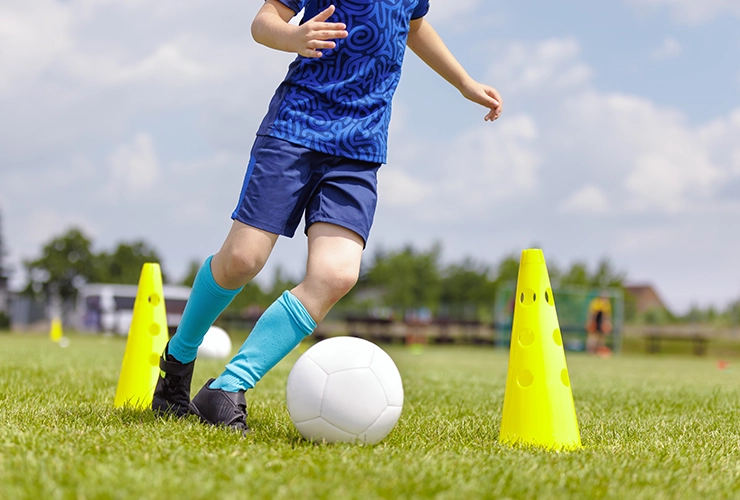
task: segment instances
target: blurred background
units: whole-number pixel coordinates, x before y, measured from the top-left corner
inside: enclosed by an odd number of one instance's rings
[[[616,325],[684,327],[701,323],[701,331],[733,331],[740,319],[740,1],[650,0],[578,1],[433,0],[428,18],[472,76],[498,88],[505,100],[505,114],[494,124],[482,121],[486,111],[467,101],[409,52],[394,107],[388,164],[381,168],[379,209],[367,248],[361,283],[335,310],[335,320],[351,317],[503,325],[521,249],[543,248],[561,312],[574,296],[574,328],[585,329],[590,301],[606,292]],[[0,319],[25,329],[48,324],[49,310],[61,311],[70,322],[97,324],[80,300],[106,304],[116,294],[110,289],[102,297],[84,286],[96,283],[136,285],[142,262],[160,261],[167,284],[188,286],[201,262],[218,249],[231,223],[254,135],[272,95],[293,57],[255,44],[249,25],[262,1],[3,0],[0,11]],[[301,279],[307,247],[301,230],[293,240],[282,238],[265,270],[228,311],[233,321],[249,321],[282,290]]]

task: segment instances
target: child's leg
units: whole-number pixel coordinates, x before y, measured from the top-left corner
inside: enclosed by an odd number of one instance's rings
[[[255,276],[263,266],[278,236],[235,221],[222,248],[213,258],[209,258],[199,272],[194,284],[181,322],[176,333],[169,342],[160,360],[160,375],[153,395],[152,408],[155,412],[172,413],[183,417],[189,410],[191,381],[197,350],[211,324],[228,305],[241,287]]]
[[[261,135],[255,145],[262,149],[266,160],[275,159],[275,164],[284,166],[279,177],[259,159],[254,164],[254,172],[243,201],[235,212],[235,218],[242,220],[272,220],[271,227],[280,227],[283,235],[291,236],[304,213],[308,235],[308,254],[306,276],[301,284],[285,294],[264,313],[237,354],[219,378],[206,384],[191,401],[188,409],[206,422],[242,430],[246,429],[246,402],[243,391],[252,387],[276,364],[300,342],[327,313],[332,306],[354,286],[359,275],[361,254],[371,226],[377,200],[376,189],[378,164],[351,160],[320,153]],[[276,225],[274,213],[286,213],[285,205],[292,209],[281,225]]]
[[[167,355],[168,359],[174,358],[178,362],[185,364],[195,360],[198,349],[202,342],[207,331],[218,316],[229,304],[242,288],[232,289],[223,288],[215,281],[212,271],[212,257],[208,257],[196,276],[188,302],[175,335],[171,338],[167,347]]]
[[[226,367],[225,371],[209,387],[234,392],[251,388],[307,335],[312,332],[316,324],[321,321],[335,303],[351,289],[358,279],[362,252],[364,245],[363,239],[353,231],[336,225],[325,223],[315,223],[310,226],[308,233],[308,255],[306,277],[297,287],[283,295],[264,312],[240,350]]]
[[[235,221],[220,251],[212,258],[207,259],[197,276],[180,324],[175,335],[171,339],[168,346],[168,354],[181,363],[189,363],[196,358],[198,348],[211,325],[229,304],[244,285],[253,279],[264,265],[278,236]]]

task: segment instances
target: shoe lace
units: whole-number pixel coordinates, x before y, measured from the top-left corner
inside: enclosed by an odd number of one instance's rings
[[[242,403],[235,403],[233,411],[233,415],[231,421],[229,425],[242,428],[247,428],[246,419],[247,414],[246,409],[246,405]]]

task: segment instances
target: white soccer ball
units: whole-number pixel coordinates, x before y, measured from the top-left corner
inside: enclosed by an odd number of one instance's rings
[[[306,351],[296,362],[288,378],[286,396],[288,410],[292,421],[299,433],[306,439],[316,442],[342,442],[374,444],[386,437],[395,426],[401,414],[404,396],[401,376],[394,362],[386,352],[371,342],[353,337],[336,337],[319,342]]]
[[[222,360],[231,356],[232,344],[229,334],[222,328],[217,326],[211,326],[207,332],[201,344],[198,349],[198,357],[206,359],[211,359]]]

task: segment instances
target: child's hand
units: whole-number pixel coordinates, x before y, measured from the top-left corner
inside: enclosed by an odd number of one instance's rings
[[[332,49],[336,47],[336,43],[330,40],[346,38],[349,34],[346,30],[346,25],[342,23],[330,23],[324,22],[335,12],[335,6],[331,5],[326,9],[318,14],[313,18],[300,26],[294,31],[292,44],[294,52],[305,57],[314,58],[322,57],[322,53],[320,49]]]
[[[462,90],[463,96],[468,99],[485,107],[490,108],[490,112],[483,118],[487,121],[494,121],[499,117],[503,109],[503,101],[500,95],[496,89],[492,87],[474,81],[469,84],[464,86]]]

